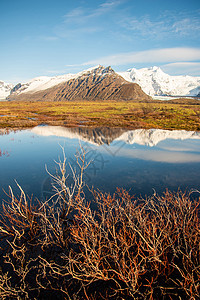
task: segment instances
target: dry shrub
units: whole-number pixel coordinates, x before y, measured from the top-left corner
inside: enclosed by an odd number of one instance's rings
[[[20,187],[21,194],[19,198],[15,197],[10,188],[10,203],[4,203],[0,229],[1,239],[1,253],[0,292],[1,299],[167,299],[200,299],[200,251],[199,204],[198,200],[191,200],[190,194],[180,192],[174,193],[167,191],[161,196],[155,196],[145,199],[136,199],[123,189],[117,189],[114,195],[107,194],[92,190],[93,200],[87,201],[83,192],[84,182],[84,171],[88,165],[85,161],[86,154],[83,148],[76,157],[78,167],[76,173],[71,167],[71,177],[73,181],[68,185],[69,179],[66,169],[67,164],[65,154],[63,161],[58,161],[58,173],[52,176],[55,195],[43,203],[38,203],[37,207],[32,205]]]

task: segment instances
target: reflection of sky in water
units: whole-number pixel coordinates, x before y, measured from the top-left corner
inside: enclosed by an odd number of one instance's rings
[[[164,162],[169,163],[181,163],[200,162],[200,141],[196,141],[190,140],[182,142],[183,141],[172,141],[168,139],[168,140],[160,143],[156,146],[152,147],[145,146],[141,146],[136,144],[132,145],[128,145],[123,142],[115,144],[115,141],[110,147],[109,151],[116,154],[117,156],[124,157],[129,157],[133,159],[140,159],[148,161]],[[106,147],[104,151],[107,151]]]
[[[94,187],[113,192],[117,186],[131,189],[132,192],[138,195],[152,194],[154,189],[159,193],[167,188],[175,191],[179,187],[182,189],[200,189],[200,140],[187,139],[183,141],[166,139],[152,147],[135,144],[131,145],[119,140],[113,141],[109,146],[104,144],[100,146],[84,141],[80,142],[88,152],[87,156],[87,160],[93,160],[85,175],[85,179],[89,186],[94,185]],[[66,155],[73,166],[74,154],[79,147],[79,143],[78,139],[53,136],[41,136],[27,130],[7,135],[0,136],[0,150],[9,152],[9,156],[0,156],[0,196],[4,198],[2,188],[7,192],[9,185],[16,187],[14,180],[18,182],[29,195],[33,194],[40,198],[44,195],[43,191],[48,192],[50,184],[49,177],[45,170],[45,163],[51,173],[55,173],[55,165],[54,160],[58,160],[59,154],[62,159],[62,151],[59,144],[65,147]]]

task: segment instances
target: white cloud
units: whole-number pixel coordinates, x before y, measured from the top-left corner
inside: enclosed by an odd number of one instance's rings
[[[63,19],[64,19],[62,23],[58,25],[54,28],[55,35],[61,38],[72,38],[79,36],[83,37],[84,34],[93,34],[105,30],[105,22],[101,22],[103,17],[105,21],[111,19],[106,16],[109,14],[115,15],[115,10],[124,0],[118,1],[106,1],[99,5],[94,8],[88,7],[78,7],[70,11],[64,15]]]
[[[68,19],[76,18],[81,16],[84,15],[84,10],[80,7],[78,7],[69,12],[64,16],[67,22]]]
[[[116,7],[121,4],[121,1],[107,1],[103,3],[98,7],[100,8],[97,8],[95,13],[98,14],[100,14],[101,15],[111,11],[112,10]]]
[[[136,17],[130,17],[122,18],[120,21],[121,26],[125,28],[128,32],[132,32],[133,36],[139,36],[148,39],[152,39],[152,37],[157,40],[169,38],[183,38],[184,36],[196,38],[200,36],[200,11],[188,12],[181,11],[177,13],[177,12],[172,13],[172,11],[166,11],[159,15],[154,19],[148,15],[144,15],[138,18]]]
[[[116,7],[121,4],[121,1],[105,1],[104,3],[100,4],[97,8],[93,9],[87,9],[82,7],[78,7],[69,12],[64,16],[65,20],[64,22],[67,23],[78,23],[76,24],[85,23],[89,21],[89,20],[105,14],[110,12]]]
[[[190,19],[192,18],[184,18],[182,19],[177,21],[172,25],[172,29],[174,32],[179,34],[183,36],[187,36],[191,34],[194,35],[194,34],[198,34],[199,37],[200,29],[200,18],[196,18]]]
[[[156,20],[150,20],[149,16],[143,16],[139,19],[138,20],[135,16],[134,18],[121,20],[121,25],[129,32],[131,31],[134,36],[138,36],[143,37],[150,39],[153,37],[156,38],[160,38],[160,37],[164,38],[168,33],[169,35],[169,26],[162,20],[154,21]]]
[[[118,65],[122,65],[136,63],[151,63],[149,64],[158,63],[171,63],[175,62],[194,61],[200,60],[200,48],[186,48],[178,47],[176,48],[169,48],[149,50],[138,52],[132,52],[113,55],[100,58],[86,62],[82,65],[98,65],[96,64],[111,65],[115,66]]]
[[[120,152],[120,155],[123,156],[127,157],[136,158],[144,160],[159,162],[172,163],[183,163],[200,162],[200,157],[199,153],[191,153],[180,151],[173,151],[167,152],[167,156],[165,151],[161,150],[147,149],[149,150],[137,149],[127,149],[123,148]],[[112,146],[113,152],[114,150]]]
[[[161,67],[163,71],[171,75],[171,74],[176,75],[186,75],[184,74],[195,76],[200,76],[200,62],[176,62],[174,63],[166,64],[162,66]]]

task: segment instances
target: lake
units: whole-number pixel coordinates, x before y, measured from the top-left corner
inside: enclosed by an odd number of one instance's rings
[[[52,194],[51,185],[51,178],[46,171],[45,165],[50,173],[55,174],[57,166],[55,162],[60,158],[62,161],[62,150],[61,146],[64,147],[66,156],[72,167],[77,168],[74,155],[82,146],[87,153],[86,158],[86,162],[91,161],[90,165],[85,172],[85,181],[89,187],[93,186],[103,191],[113,193],[117,187],[123,187],[130,190],[131,194],[144,197],[156,193],[160,194],[167,189],[175,191],[180,188],[182,190],[200,190],[200,132],[158,130],[153,129],[149,130],[140,129],[127,131],[122,129],[100,128],[93,129],[84,127],[72,128],[56,127],[43,125],[30,129],[12,132],[6,132],[2,128],[0,138],[0,195],[1,199],[6,199],[9,185],[12,187],[15,193],[19,193],[15,180],[17,181],[28,195],[43,199]]]

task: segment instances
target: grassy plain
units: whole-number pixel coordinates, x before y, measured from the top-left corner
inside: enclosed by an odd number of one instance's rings
[[[30,101],[24,102],[13,101],[9,102],[0,102],[0,128],[26,128],[36,126],[40,124],[44,124],[66,126],[77,126],[81,125],[98,127],[97,126],[121,127],[130,129],[141,128],[183,129],[188,130],[200,130],[200,106],[197,101],[193,102],[191,101],[174,103],[169,101],[164,101],[148,103],[136,102],[65,102],[34,102]]]

